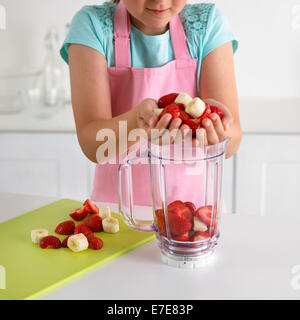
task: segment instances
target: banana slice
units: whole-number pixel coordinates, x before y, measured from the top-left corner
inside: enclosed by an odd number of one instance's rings
[[[152,110],[154,111],[154,113],[158,116],[162,113],[164,109],[162,108],[156,108]]]
[[[40,240],[44,237],[48,236],[48,231],[45,229],[35,229],[37,230],[32,230],[31,233],[31,238],[33,243],[40,243]]]
[[[108,217],[102,220],[103,231],[107,233],[115,233],[119,231],[119,223],[118,219],[112,217]]]
[[[108,206],[103,206],[99,208],[99,216],[103,219],[104,219],[111,216],[111,214],[110,207]]]
[[[200,98],[196,97],[197,98],[192,99],[192,101],[186,105],[185,112],[187,113],[194,118],[198,118],[202,115],[205,110],[206,107],[205,104]]]
[[[199,231],[204,232],[208,230],[208,229],[205,223],[200,220],[199,218],[195,217],[194,218],[194,222],[193,227],[194,231]]]
[[[186,93],[182,92],[183,93],[180,93],[177,97],[174,102],[177,103],[181,103],[185,105],[186,106],[193,100],[191,96]]]
[[[88,241],[85,235],[81,233],[77,234],[76,234],[69,237],[67,243],[68,248],[69,248],[74,252],[79,252],[87,249],[89,245]]]

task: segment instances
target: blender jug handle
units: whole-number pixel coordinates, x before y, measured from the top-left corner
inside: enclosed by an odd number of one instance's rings
[[[138,231],[147,232],[156,232],[153,222],[154,220],[149,221],[143,220],[138,220],[134,219],[133,214],[133,202],[132,187],[131,166],[131,162],[138,159],[148,158],[148,152],[138,157],[128,160],[124,164],[120,164],[118,171],[118,191],[119,213],[126,224],[130,227]],[[124,213],[123,206],[123,196],[122,192],[123,180],[123,169],[127,168],[127,179],[128,181],[127,190],[129,197],[129,216],[126,209]]]

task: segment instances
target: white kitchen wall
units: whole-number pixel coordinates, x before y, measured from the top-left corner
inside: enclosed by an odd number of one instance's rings
[[[256,97],[300,97],[300,0],[219,0],[213,1],[225,14],[240,44],[236,57],[236,72],[239,94],[241,98]],[[102,3],[104,1],[89,0],[0,0],[0,6],[6,10],[6,30],[0,29],[0,70],[12,68],[18,70],[22,67],[38,67],[42,65],[44,54],[43,39],[48,26],[56,25],[63,41],[65,24],[70,21],[75,12],[85,5]],[[188,0],[192,3],[196,1]]]

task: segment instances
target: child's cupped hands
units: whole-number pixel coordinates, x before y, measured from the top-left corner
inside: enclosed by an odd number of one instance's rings
[[[156,140],[159,135],[161,137],[166,130],[172,131],[173,129],[177,129],[177,135],[170,135],[170,143],[175,143],[187,136],[190,132],[188,125],[182,123],[182,119],[178,118],[172,119],[171,115],[167,113],[160,118],[154,113],[154,109],[158,109],[157,101],[153,99],[145,99],[138,105],[137,122],[139,128],[145,130],[149,140]],[[192,144],[195,146],[200,145],[213,145],[225,140],[228,136],[228,130],[233,122],[233,117],[228,107],[222,103],[212,99],[202,99],[210,105],[216,106],[223,111],[223,118],[221,119],[218,114],[214,113],[210,114],[209,118],[204,119],[200,125],[197,136],[197,138],[193,138]],[[159,129],[157,130],[151,130],[153,129]]]

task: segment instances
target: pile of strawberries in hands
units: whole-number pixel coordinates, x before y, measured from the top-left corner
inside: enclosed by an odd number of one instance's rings
[[[52,235],[48,235],[48,231],[44,229],[31,230],[31,238],[33,243],[38,243],[42,249],[50,248],[57,249],[62,247],[69,248],[74,252],[79,252],[90,248],[94,250],[100,250],[103,246],[103,241],[94,235],[94,232],[100,232],[115,233],[119,231],[119,226],[118,219],[112,217],[109,206],[98,207],[88,199],[87,199],[80,208],[76,209],[68,215],[74,220],[66,220],[58,224],[55,229],[55,233],[68,236],[61,242],[59,238]],[[90,213],[90,216],[82,223],[75,225],[74,221],[81,221],[86,218]]]
[[[213,236],[217,230],[218,218],[216,212],[212,220],[213,208],[211,205],[199,207],[198,210],[192,202],[184,202],[177,200],[167,205],[168,213],[168,225],[173,240],[186,242],[187,241],[193,242],[203,240],[210,238],[210,231]],[[165,215],[163,209],[158,209],[155,211],[156,217],[156,223],[162,236],[167,236]]]
[[[178,118],[182,119],[182,123],[188,125],[192,131],[192,135],[196,137],[196,130],[201,127],[202,121],[206,118],[208,118],[211,113],[216,113],[222,120],[223,116],[223,113],[221,109],[216,106],[212,106],[207,103],[203,101],[198,97],[194,98],[190,97],[187,93],[181,92],[183,93],[171,93],[166,95],[162,97],[158,100],[158,104],[159,108],[153,110],[160,119],[164,114],[168,113],[172,115],[172,120]]]

